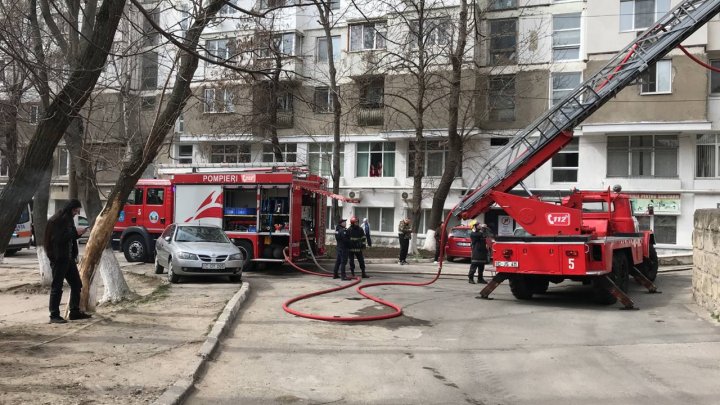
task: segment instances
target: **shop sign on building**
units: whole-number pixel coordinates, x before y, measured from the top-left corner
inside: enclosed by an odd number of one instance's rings
[[[653,214],[658,215],[680,215],[681,211],[681,198],[679,194],[629,194],[634,215],[649,215]]]

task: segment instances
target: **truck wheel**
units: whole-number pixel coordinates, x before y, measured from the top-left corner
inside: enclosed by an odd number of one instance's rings
[[[244,258],[242,269],[242,272],[251,271],[255,269],[255,264],[252,260],[254,257],[253,250],[253,246],[251,242],[244,240],[237,242],[237,246],[243,254]]]
[[[21,249],[7,249],[5,252],[5,256],[8,257],[13,256]]]
[[[180,278],[173,270],[173,265],[171,256],[168,260],[168,279],[170,283],[178,283],[180,279]]]
[[[649,249],[649,257],[644,258],[642,266],[641,271],[649,280],[653,281],[656,279],[659,265],[659,261],[655,247],[651,245]]]
[[[532,286],[532,290],[534,294],[544,294],[548,291],[550,281],[548,279],[538,278],[534,280],[533,281]]]
[[[608,291],[606,287],[606,284],[602,278],[598,277],[592,281],[593,289],[594,301],[601,305],[611,305],[617,303],[617,298]]]
[[[531,299],[533,294],[533,287],[531,281],[528,276],[522,275],[514,275],[509,281],[512,294],[518,299],[524,300]]]
[[[144,237],[143,239],[140,235],[132,235],[125,240],[123,244],[123,252],[125,257],[128,262],[145,262],[147,255],[147,248],[145,245]]]
[[[616,285],[624,292],[628,292],[629,282],[629,267],[628,260],[626,255],[621,253],[617,253],[613,255],[612,268],[611,278]]]
[[[235,283],[243,281],[242,280],[242,276],[239,274],[234,274],[236,275],[232,275],[228,276],[230,281],[231,282]]]

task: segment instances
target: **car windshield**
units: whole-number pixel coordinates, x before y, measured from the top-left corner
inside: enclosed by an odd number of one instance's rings
[[[470,236],[470,229],[468,228],[455,228],[457,229],[452,229],[451,234],[451,236],[459,238],[469,238]]]
[[[178,227],[175,239],[178,242],[202,242],[225,243],[231,243],[221,228],[211,227],[188,226]]]

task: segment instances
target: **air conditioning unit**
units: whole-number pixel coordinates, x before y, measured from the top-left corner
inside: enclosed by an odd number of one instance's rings
[[[351,190],[350,192],[349,190],[348,197],[349,197],[356,200],[361,200],[361,191],[359,190]]]

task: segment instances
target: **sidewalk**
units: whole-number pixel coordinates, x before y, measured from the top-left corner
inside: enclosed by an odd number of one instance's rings
[[[177,403],[191,386],[195,376],[214,349],[225,326],[231,323],[249,288],[248,283],[238,284],[217,279],[169,286],[162,275],[155,275],[150,264],[130,264],[120,260],[127,283],[141,297],[129,302],[98,307],[92,319],[58,324],[48,324],[49,288],[40,286],[34,250],[26,250],[0,264],[0,395],[0,404],[49,403],[55,404],[76,403],[126,404]],[[70,294],[66,284],[61,307],[62,312]],[[97,295],[102,297],[102,285]]]

